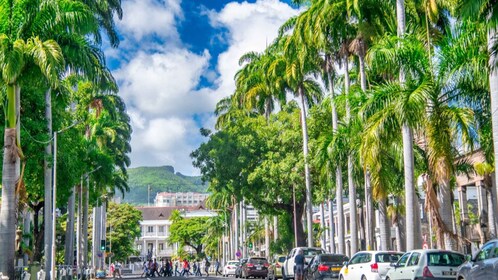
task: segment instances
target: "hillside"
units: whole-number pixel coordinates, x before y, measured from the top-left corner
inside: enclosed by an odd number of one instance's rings
[[[172,166],[162,166],[160,167],[140,167],[128,169],[129,178],[128,182],[130,189],[129,193],[125,193],[124,202],[135,204],[147,204],[147,187],[150,186],[150,203],[152,204],[157,192],[206,192],[207,186],[203,185],[200,176],[187,176],[175,171]]]

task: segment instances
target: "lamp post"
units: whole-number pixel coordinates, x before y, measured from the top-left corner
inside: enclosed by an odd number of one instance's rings
[[[52,189],[53,187],[52,194],[53,194],[52,201],[52,244],[52,248],[51,257],[52,261],[51,264],[51,279],[54,280],[56,279],[55,270],[55,266],[56,260],[55,262],[56,246],[56,199],[57,189],[56,185],[57,157],[57,135],[71,128],[80,122],[75,122],[69,126],[53,133],[53,143],[54,147],[53,152],[53,174]]]

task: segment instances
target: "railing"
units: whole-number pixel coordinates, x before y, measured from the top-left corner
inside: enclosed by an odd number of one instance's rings
[[[46,272],[39,267],[41,266],[16,266],[15,269],[14,279],[17,280],[31,280],[29,279],[44,280],[45,278]],[[59,280],[82,279],[82,280],[86,279],[90,279],[91,269],[85,269],[83,273],[78,273],[77,269],[71,266],[63,265],[59,265],[61,266],[56,266],[56,279]]]

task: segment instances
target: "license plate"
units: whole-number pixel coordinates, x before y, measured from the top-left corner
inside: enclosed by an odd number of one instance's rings
[[[257,266],[256,268],[257,270],[261,270],[263,268],[261,266]]]
[[[444,271],[443,270],[442,275],[446,275],[455,276],[456,275],[456,271]]]
[[[341,268],[339,267],[333,267],[332,266],[331,271],[335,271],[334,272],[340,271]]]

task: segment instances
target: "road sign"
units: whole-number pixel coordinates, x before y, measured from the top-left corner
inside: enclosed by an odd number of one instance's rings
[[[241,250],[237,250],[236,255],[237,258],[240,258],[242,255],[240,251]]]

